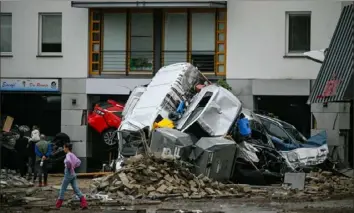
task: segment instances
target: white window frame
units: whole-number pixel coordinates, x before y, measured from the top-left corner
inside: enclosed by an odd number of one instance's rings
[[[13,44],[12,38],[11,39],[11,52],[1,52],[0,50],[0,56],[12,56],[13,54],[13,49],[12,42]],[[9,16],[11,17],[11,37],[12,37],[13,33],[12,30],[13,32],[12,21],[12,13],[8,12],[3,12],[5,13],[0,13],[1,16]],[[0,18],[1,20],[1,17]]]
[[[57,15],[55,16],[60,15],[62,19],[62,13],[60,12],[57,12],[53,13],[39,13],[39,17],[38,38],[38,55],[41,56],[62,56],[63,52],[63,39],[62,41],[63,36],[61,34],[61,52],[42,52],[42,17],[44,16]],[[62,28],[63,26],[63,19],[62,21]]]
[[[288,56],[304,56],[304,54],[303,53],[307,51],[301,52],[289,52],[289,26],[290,28],[289,19],[290,15],[309,15],[310,17],[311,23],[312,21],[312,12],[310,11],[286,11],[286,21],[285,28],[286,26],[285,41],[285,55]],[[310,39],[310,46],[312,42],[311,41],[311,36]],[[309,29],[312,30],[312,27]],[[312,35],[311,33],[310,35]]]

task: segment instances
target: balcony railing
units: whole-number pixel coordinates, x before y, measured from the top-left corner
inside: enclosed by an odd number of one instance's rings
[[[124,51],[110,50],[106,50],[101,52],[101,74],[134,74],[143,73],[147,74],[151,73],[152,74],[155,67],[159,65],[162,66],[180,62],[189,62],[196,66],[200,71],[207,73],[214,73],[215,65],[215,51],[190,51],[192,52],[184,51],[161,51],[160,55],[161,63],[154,63],[155,59],[154,58],[155,53],[152,51]],[[99,59],[98,54],[97,57],[93,57],[93,61],[98,61]]]

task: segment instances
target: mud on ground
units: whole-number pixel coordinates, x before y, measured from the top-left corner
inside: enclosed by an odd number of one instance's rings
[[[280,212],[289,213],[354,213],[354,194],[340,194],[329,198],[313,197],[309,200],[278,200],[255,196],[243,198],[217,199],[185,200],[181,199],[171,199],[158,204],[152,205],[117,206],[110,205],[100,206],[95,204],[95,202],[88,202],[93,205],[86,212],[88,213],[96,213],[98,212],[113,213],[172,213],[177,209],[187,210],[202,210],[203,212],[218,213],[249,213],[282,213]],[[32,197],[44,199],[40,201],[30,201],[28,205],[20,206],[1,206],[0,213],[19,213],[64,212],[83,212],[79,208],[79,202],[64,206],[60,211],[54,209],[55,201],[58,195],[59,189],[62,179],[58,177],[50,177],[49,182],[50,187],[41,189],[44,190],[38,192]],[[79,179],[79,185],[83,193],[88,193],[91,179]],[[73,197],[73,190],[68,190],[65,195],[66,201]]]

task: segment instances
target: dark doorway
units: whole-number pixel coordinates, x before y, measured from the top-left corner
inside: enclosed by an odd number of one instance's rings
[[[10,116],[14,118],[14,124],[21,125],[26,125],[30,127],[37,125],[41,128],[41,132],[47,136],[54,136],[61,131],[61,102],[60,95],[56,94],[52,95],[51,94],[17,93],[2,93],[1,98],[1,116]]]
[[[255,96],[256,102],[257,110],[264,111],[271,113],[278,117],[280,119],[293,125],[306,137],[310,137],[311,133],[311,107],[307,104],[308,96]]]

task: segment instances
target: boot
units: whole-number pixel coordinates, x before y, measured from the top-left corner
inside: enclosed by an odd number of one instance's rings
[[[39,181],[38,187],[42,187],[44,185],[40,182]]]
[[[83,209],[87,209],[88,207],[87,201],[86,200],[84,196],[83,195],[80,199],[80,207]]]
[[[60,209],[63,203],[63,200],[59,199],[56,201],[56,208],[59,209]]]

